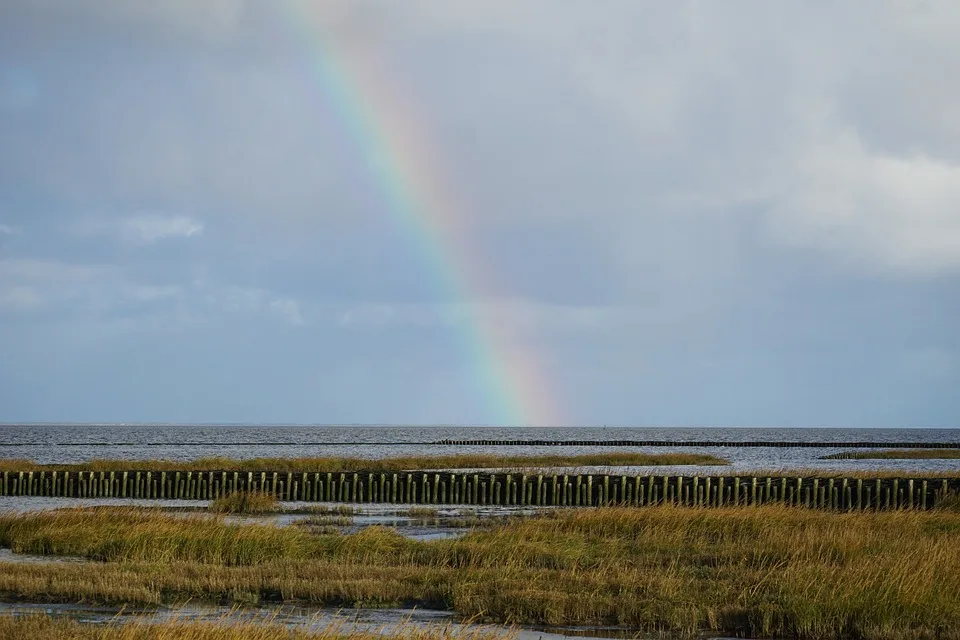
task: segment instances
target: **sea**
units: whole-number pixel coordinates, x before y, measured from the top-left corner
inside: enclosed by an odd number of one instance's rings
[[[159,459],[185,461],[214,456],[244,459],[263,457],[319,457],[332,456],[380,458],[404,455],[499,454],[503,455],[580,454],[605,451],[663,453],[669,452],[708,453],[731,461],[725,473],[803,469],[849,471],[892,470],[931,472],[960,470],[960,460],[823,460],[824,456],[845,451],[842,447],[762,447],[740,448],[735,444],[749,441],[809,443],[875,442],[880,443],[960,443],[960,429],[912,429],[765,428],[533,427],[346,425],[300,425],[56,424],[0,424],[0,459],[28,459],[42,464],[75,463],[98,459]],[[715,441],[725,446],[707,447],[499,446],[495,445],[471,446],[432,444],[442,440],[578,440],[605,441],[626,440]],[[718,467],[649,467],[650,473],[715,473]],[[631,467],[630,472],[643,472],[645,468]]]

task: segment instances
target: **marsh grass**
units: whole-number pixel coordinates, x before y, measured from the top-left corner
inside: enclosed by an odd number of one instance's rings
[[[276,496],[268,492],[250,491],[236,491],[211,501],[208,510],[214,513],[233,514],[248,514],[253,515],[258,514],[275,513],[280,510],[280,505]]]
[[[597,466],[728,465],[729,461],[708,455],[683,453],[655,454],[613,452],[571,456],[553,455],[533,456],[454,455],[446,456],[408,456],[379,459],[368,459],[351,457],[277,458],[258,458],[245,460],[217,457],[202,458],[187,462],[163,460],[94,460],[84,463],[68,465],[41,465],[27,459],[14,459],[0,460],[0,471],[158,471],[266,471],[291,472],[336,471],[348,472],[359,471],[386,472],[437,469],[582,467]]]
[[[948,492],[941,496],[932,509],[939,511],[956,512],[960,513],[960,493],[954,492]]]
[[[408,509],[405,514],[412,518],[436,518],[440,515],[438,509],[431,507],[414,506]]]
[[[906,460],[929,459],[960,459],[960,449],[894,449],[892,450],[850,451],[825,456],[821,459],[828,460]]]
[[[254,565],[278,559],[312,557],[316,552],[317,539],[295,529],[260,525],[226,523],[222,517],[203,515],[174,515],[147,509],[63,509],[26,516],[0,515],[0,546],[11,548],[14,552],[53,555],[76,555],[99,561],[130,562],[171,562],[187,560],[202,563],[229,565]]]
[[[442,640],[455,637],[461,640],[509,640],[513,634],[481,627],[471,631],[458,629],[455,634],[452,628],[427,629],[408,623],[389,629],[369,630],[355,627],[346,621],[333,623],[319,630],[310,630],[307,625],[292,628],[281,624],[271,615],[250,618],[229,614],[219,620],[201,622],[178,618],[168,622],[153,622],[146,618],[118,619],[106,625],[85,624],[75,620],[44,615],[32,615],[20,617],[0,617],[0,640],[21,640],[25,638],[49,640]]]
[[[0,591],[13,598],[156,603],[192,599],[240,602],[302,601],[344,606],[433,606],[507,623],[626,625],[653,632],[693,635],[703,632],[806,639],[871,638],[890,640],[912,638],[960,639],[960,513],[945,511],[918,512],[840,513],[769,506],[707,509],[665,507],[558,510],[473,531],[460,539],[414,542],[380,526],[349,535],[311,535],[299,528],[239,527],[214,517],[174,518],[157,513],[67,512],[0,517],[0,545],[37,553],[59,553],[115,560],[105,564],[2,565]]]

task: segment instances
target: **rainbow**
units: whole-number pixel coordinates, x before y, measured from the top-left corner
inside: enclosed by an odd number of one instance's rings
[[[493,275],[474,250],[464,225],[465,209],[452,195],[425,128],[398,92],[393,91],[368,52],[339,52],[325,32],[297,2],[278,2],[282,19],[307,54],[311,73],[320,85],[326,107],[332,109],[359,161],[363,163],[383,208],[421,260],[423,268],[443,300],[456,300],[456,308],[465,310],[461,319],[453,324],[454,337],[471,372],[473,387],[486,408],[485,423],[501,425],[557,425],[560,417],[556,395],[551,393],[539,358],[532,347],[515,337],[496,316],[498,300]]]

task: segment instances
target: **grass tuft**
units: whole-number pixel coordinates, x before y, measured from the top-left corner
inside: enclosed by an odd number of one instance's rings
[[[301,525],[309,527],[339,527],[350,526],[354,524],[354,519],[352,516],[338,515],[313,515],[297,522]]]
[[[264,492],[237,491],[223,496],[212,501],[209,506],[209,510],[214,513],[231,514],[259,514],[274,513],[280,510],[279,502],[274,494]]]

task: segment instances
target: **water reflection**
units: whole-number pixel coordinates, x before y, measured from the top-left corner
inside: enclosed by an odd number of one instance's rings
[[[118,608],[101,606],[10,603],[0,603],[0,615],[20,616],[38,614],[69,617],[87,624],[105,624],[112,621],[124,622],[145,617],[148,622],[184,621],[213,622],[227,624],[231,622],[265,620],[284,625],[317,632],[333,627],[386,635],[404,626],[410,625],[438,633],[442,631],[453,637],[480,629],[493,634],[518,640],[604,640],[626,638],[660,638],[629,629],[613,627],[511,627],[461,622],[452,612],[420,609],[336,609],[287,606],[272,608],[234,608],[219,606],[188,606],[168,608]]]

